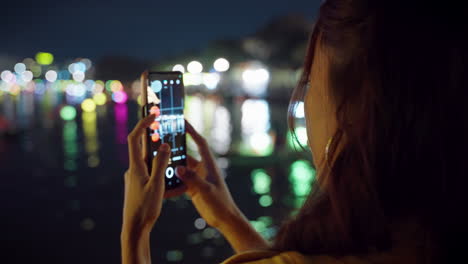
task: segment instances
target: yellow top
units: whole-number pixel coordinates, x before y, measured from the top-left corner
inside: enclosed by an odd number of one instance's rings
[[[294,251],[289,251],[280,253],[271,251],[257,251],[251,251],[232,256],[221,264],[388,264],[392,263],[405,264],[411,264],[422,263],[422,260],[413,254],[393,254],[397,252],[382,253],[378,254],[361,257],[357,256],[351,256],[335,257],[324,255],[310,256],[306,256]]]
[[[235,255],[224,261],[222,264],[396,264],[411,264],[426,263],[431,260],[430,255],[432,251],[431,245],[422,239],[423,229],[415,223],[407,224],[398,227],[393,234],[394,245],[390,250],[383,252],[376,252],[363,256],[348,256],[336,257],[324,255],[307,256],[295,251],[279,252],[264,250],[258,250],[250,251]]]

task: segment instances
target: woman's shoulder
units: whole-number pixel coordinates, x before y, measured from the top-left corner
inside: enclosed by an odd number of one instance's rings
[[[224,261],[222,264],[316,264],[314,263],[322,264],[367,264],[368,262],[362,259],[353,257],[335,258],[331,256],[325,255],[307,256],[295,251],[278,252],[274,251],[264,250],[255,250],[235,255]]]

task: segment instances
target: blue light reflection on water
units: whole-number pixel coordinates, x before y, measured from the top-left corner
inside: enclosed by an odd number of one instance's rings
[[[43,94],[22,94],[17,97],[4,94],[1,99],[1,114],[17,126],[17,132],[0,138],[0,150],[1,174],[7,181],[0,189],[3,201],[11,201],[6,207],[9,216],[2,220],[5,225],[19,227],[14,230],[6,230],[5,241],[18,241],[10,243],[10,248],[27,247],[34,259],[47,260],[51,263],[118,262],[120,257],[119,238],[123,193],[123,174],[128,167],[126,137],[137,121],[139,106],[133,101],[123,104],[109,103],[103,106],[98,106],[94,114],[83,113],[77,104],[78,115],[75,120],[64,121],[59,118],[58,109],[62,104],[63,93],[49,93],[47,88]],[[269,129],[261,132],[271,136],[273,152],[270,156],[256,155],[241,156],[240,145],[245,144],[241,126],[243,114],[253,115],[257,112],[242,113],[243,98],[232,98],[224,101],[212,96],[197,95],[200,99],[196,111],[189,112],[198,116],[194,120],[204,136],[219,145],[212,148],[220,157],[219,162],[227,176],[226,180],[236,201],[258,230],[266,237],[274,235],[277,225],[286,217],[297,202],[291,200],[291,188],[288,178],[288,167],[300,154],[293,152],[282,138],[286,133],[286,103],[273,105],[265,101],[268,111],[268,124],[261,124]],[[199,217],[192,205],[184,196],[165,201],[163,212],[152,234],[154,261],[167,262],[168,256],[183,263],[196,263],[220,261],[232,254],[232,250],[216,230],[206,227],[200,230],[193,224]],[[272,197],[271,206],[260,206],[261,195],[254,192],[250,173],[259,168],[264,169],[272,179],[271,189],[268,195]],[[76,103],[73,98],[67,98],[68,103]]]

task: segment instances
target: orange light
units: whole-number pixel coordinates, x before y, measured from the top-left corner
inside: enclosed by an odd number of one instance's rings
[[[160,110],[157,106],[153,106],[152,108],[151,106],[150,113],[151,114],[155,114],[156,116],[156,117],[160,115]]]
[[[153,130],[158,130],[160,126],[160,123],[158,121],[154,121],[150,126],[150,129]]]
[[[158,133],[154,133],[151,137],[153,142],[157,142],[160,138],[159,134]]]

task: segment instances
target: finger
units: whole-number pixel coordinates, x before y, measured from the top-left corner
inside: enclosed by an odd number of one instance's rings
[[[209,182],[206,181],[200,178],[194,171],[182,166],[177,166],[176,169],[176,176],[182,180],[187,187],[187,192],[191,197],[194,192],[199,191],[205,191],[209,186]]]
[[[147,133],[143,133],[141,136],[141,140],[142,152],[143,162],[144,160],[145,164],[147,163],[149,159],[148,144],[147,139],[148,141],[148,137]]]
[[[190,169],[197,168],[195,167],[199,166],[201,162],[192,157],[193,156],[187,155],[187,167]]]
[[[164,198],[168,198],[175,197],[179,196],[185,193],[187,190],[188,189],[186,185],[184,184],[174,189],[166,190],[164,194]]]
[[[151,123],[154,119],[156,115],[149,115],[138,122],[134,129],[127,137],[128,141],[129,152],[130,166],[142,166],[145,164],[143,161],[140,144],[141,136],[145,134],[146,129]]]
[[[143,117],[146,113],[145,114],[146,107],[144,107],[147,103],[147,90],[148,80],[147,82],[148,76],[148,72],[146,69],[141,75],[140,79],[141,91],[141,104],[143,107],[141,108],[142,114]],[[146,143],[147,137],[145,133],[144,135],[143,133],[141,142],[143,151],[143,159],[145,163],[148,162],[148,158],[147,141]]]
[[[140,78],[141,92],[141,98],[142,106],[146,105],[147,103],[147,96],[148,78],[148,71],[146,70],[141,74]]]
[[[150,180],[150,184],[162,192],[164,191],[164,177],[166,168],[169,162],[170,155],[171,153],[169,144],[165,143],[159,147],[156,157],[153,160],[151,175]]]
[[[185,120],[186,131],[191,135],[194,141],[197,145],[201,156],[204,163],[209,173],[208,172],[207,180],[216,184],[218,184],[220,180],[218,176],[219,174],[218,168],[214,160],[214,158],[210,150],[206,140],[199,134],[187,120]]]

